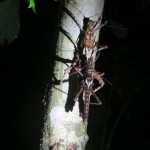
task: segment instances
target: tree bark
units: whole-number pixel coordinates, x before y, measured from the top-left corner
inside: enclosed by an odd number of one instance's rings
[[[65,82],[60,85],[53,85],[50,91],[49,102],[45,116],[45,122],[43,132],[43,136],[41,146],[41,150],[50,150],[48,149],[57,150],[84,150],[88,140],[87,129],[87,124],[83,123],[83,121],[79,114],[79,105],[78,101],[73,104],[72,102],[72,109],[66,110],[66,104],[68,100],[69,94],[70,86],[79,87],[76,85],[77,81],[73,81],[71,86],[70,82]],[[65,1],[65,7],[74,14],[82,28],[83,26],[83,21],[84,17],[89,18],[94,21],[97,21],[102,14],[103,7],[104,3],[104,0],[75,0],[69,1]],[[70,40],[61,32],[59,32],[56,53],[57,56],[66,60],[72,60],[74,57],[74,50],[75,52],[74,46]],[[79,36],[80,32],[79,28],[73,20],[67,13],[63,12],[61,20],[61,27],[71,35],[73,39],[73,41],[77,41]],[[54,68],[54,74],[57,79],[61,79],[62,76],[69,63],[63,63],[56,60]],[[98,41],[99,35],[99,30],[95,31],[96,39],[94,40]],[[69,78],[68,73],[65,77],[65,80]],[[74,91],[70,90],[70,95]]]

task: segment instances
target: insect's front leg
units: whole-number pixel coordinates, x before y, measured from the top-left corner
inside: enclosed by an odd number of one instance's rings
[[[62,9],[71,17],[78,27],[80,31],[80,34],[75,43],[77,44],[83,35],[84,33],[84,31],[81,26],[77,18],[76,17],[70,10],[65,7]]]
[[[79,28],[81,32],[82,29],[77,19],[73,13],[65,7],[63,8],[66,13],[71,17]]]
[[[93,91],[94,93],[101,89],[104,85],[105,84],[102,78],[99,74],[98,72],[94,71],[92,73],[93,75],[98,81],[100,85],[101,86],[99,86],[95,89]]]
[[[71,42],[74,46],[75,50],[77,50],[77,46],[72,37],[70,33],[69,33],[61,27],[59,27],[59,29]]]
[[[99,45],[97,51],[100,51],[108,48],[108,46],[107,45],[101,46],[103,45]]]

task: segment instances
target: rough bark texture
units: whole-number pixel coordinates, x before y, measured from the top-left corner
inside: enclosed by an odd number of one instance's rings
[[[49,103],[46,114],[45,121],[43,136],[41,146],[41,150],[47,150],[51,149],[56,150],[84,150],[88,139],[87,131],[87,124],[84,124],[82,119],[79,115],[79,105],[77,101],[73,106],[71,110],[66,111],[66,105],[68,98],[68,92],[70,86],[78,86],[76,85],[71,85],[68,81],[60,85],[53,85],[50,92]],[[69,10],[74,14],[82,27],[83,23],[84,16],[92,20],[97,21],[100,16],[101,16],[103,8],[103,4],[104,4],[103,0],[74,0],[70,1],[66,1],[65,7]],[[66,36],[61,32],[59,32],[56,53],[58,57],[68,60],[72,60],[74,56],[74,46]],[[61,23],[61,27],[66,31],[70,33],[74,41],[77,41],[80,31],[78,27],[68,14],[63,12]],[[54,74],[57,79],[61,79],[65,69],[67,68],[67,64],[57,61],[56,60],[54,68]],[[98,39],[99,31],[97,30],[95,34],[96,36],[96,42]],[[68,73],[65,78],[68,79]],[[76,84],[78,81],[73,82]]]

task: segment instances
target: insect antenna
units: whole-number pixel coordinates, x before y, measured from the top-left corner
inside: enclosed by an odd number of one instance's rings
[[[102,76],[101,77],[106,81],[112,86],[112,83],[108,80]]]
[[[101,12],[98,13],[89,17],[86,17],[75,5],[70,2],[71,7],[72,6],[77,10],[79,11],[77,12],[80,12],[84,18],[88,18],[89,19],[96,16],[100,14]]]
[[[136,28],[132,28],[120,27],[109,25],[105,25],[105,26],[116,29],[127,30],[132,30]]]
[[[71,3],[69,4],[72,5],[77,11],[78,9],[78,13],[79,11],[85,19],[86,18],[84,14],[74,5]]]
[[[95,28],[102,17],[102,15],[101,15],[94,26],[93,29]]]

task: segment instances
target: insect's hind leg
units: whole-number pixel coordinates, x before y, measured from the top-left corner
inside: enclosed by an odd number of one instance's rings
[[[99,103],[91,103],[89,104],[96,105],[101,105],[102,103],[98,96],[92,91],[92,94],[97,101]]]
[[[74,101],[77,101],[78,96],[79,97],[83,90],[83,86],[82,86],[79,91],[76,95],[74,99]]]

